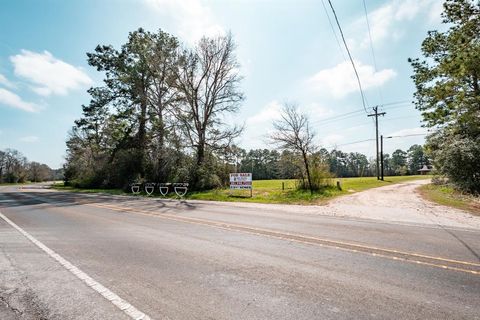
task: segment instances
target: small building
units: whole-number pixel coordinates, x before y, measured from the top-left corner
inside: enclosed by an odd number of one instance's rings
[[[420,169],[416,171],[421,175],[425,175],[429,174],[432,170],[432,168],[430,168],[426,165],[425,165]]]

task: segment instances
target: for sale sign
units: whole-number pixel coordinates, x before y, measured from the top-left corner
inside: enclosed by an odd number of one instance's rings
[[[230,189],[252,189],[252,173],[230,173]]]

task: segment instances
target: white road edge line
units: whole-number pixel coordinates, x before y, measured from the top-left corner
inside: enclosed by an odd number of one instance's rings
[[[14,228],[38,247],[63,266],[67,270],[78,278],[88,286],[94,290],[131,318],[137,320],[152,320],[149,316],[142,312],[96,281],[55,252],[39,241],[13,222],[0,212],[0,217],[11,226]]]

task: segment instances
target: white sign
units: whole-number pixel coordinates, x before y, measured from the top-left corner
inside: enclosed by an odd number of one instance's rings
[[[230,173],[230,189],[252,189],[252,173]]]

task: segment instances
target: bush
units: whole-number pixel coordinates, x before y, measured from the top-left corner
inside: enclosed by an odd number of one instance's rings
[[[222,181],[218,173],[218,169],[213,162],[207,162],[200,166],[194,166],[190,175],[191,179],[189,182],[192,190],[209,190],[218,188],[222,187]]]
[[[313,190],[317,191],[333,185],[333,174],[329,170],[328,165],[320,163],[321,164],[313,164],[310,169],[310,173],[312,188]],[[297,184],[297,189],[302,190],[310,190],[307,177],[306,176],[299,180]]]
[[[434,176],[431,181],[433,185],[447,185],[448,183],[448,179],[446,177],[442,176]]]
[[[475,139],[457,136],[450,136],[441,140],[437,140],[432,143],[432,151],[437,169],[440,173],[445,175],[459,190],[475,194],[480,194],[480,138]]]

